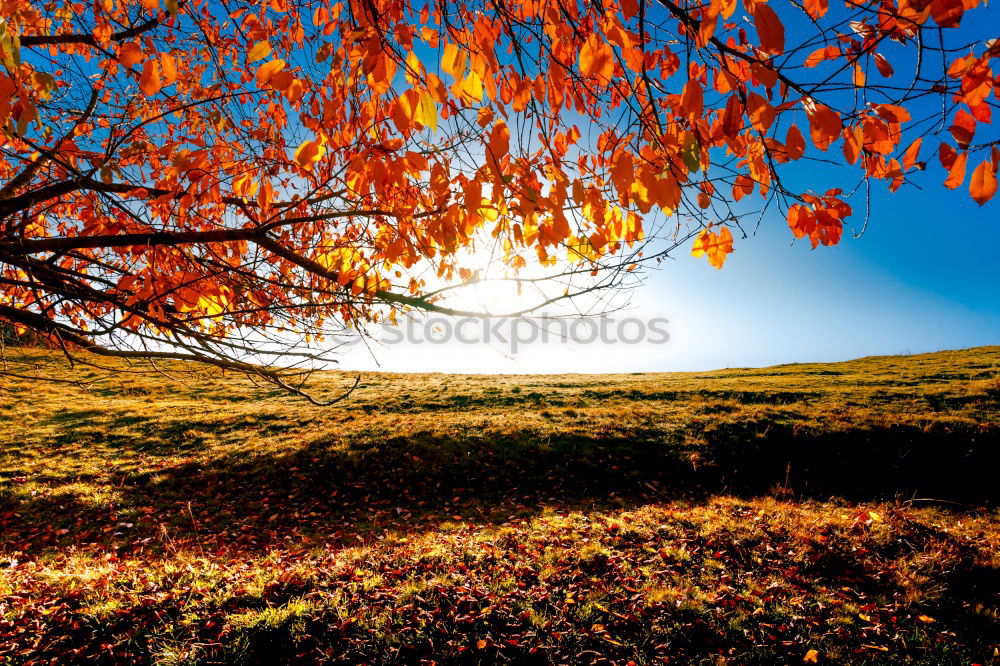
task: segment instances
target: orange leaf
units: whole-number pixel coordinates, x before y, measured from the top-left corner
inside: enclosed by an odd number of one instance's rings
[[[784,27],[777,15],[768,5],[758,2],[752,12],[754,21],[759,37],[761,51],[775,55],[783,54],[785,40]]]
[[[723,227],[718,234],[718,240],[713,251],[709,251],[709,258],[710,264],[714,265],[717,269],[721,269],[728,254],[733,252],[733,240],[732,235],[728,228]]]
[[[969,107],[973,118],[980,122],[988,124],[992,122],[992,116],[991,109],[988,103],[980,103]]]
[[[509,152],[510,132],[508,126],[501,120],[495,124],[488,140],[487,151],[487,162],[497,179],[501,179],[503,176],[501,166],[503,159]]]
[[[835,59],[842,55],[840,48],[836,45],[829,45],[813,52],[807,57],[804,63],[806,67],[814,68],[823,61]]]
[[[886,172],[886,178],[892,180],[889,186],[890,192],[895,192],[904,183],[904,174],[897,159],[891,159]]]
[[[636,175],[634,163],[631,155],[627,152],[623,151],[615,161],[614,165],[611,171],[611,179],[619,193],[619,196],[624,199],[630,191]]]
[[[919,137],[912,142],[905,152],[903,158],[903,166],[904,170],[909,170],[916,164],[922,141],[922,137]]]
[[[733,185],[733,198],[737,201],[741,200],[743,197],[752,193],[754,188],[755,183],[751,177],[742,174],[737,177]]]
[[[744,110],[742,105],[737,95],[729,95],[723,115],[722,122],[722,128],[724,135],[728,138],[732,138],[736,136],[742,128],[742,118]]]
[[[256,79],[259,86],[263,87],[268,84],[274,75],[284,69],[286,62],[281,59],[273,59],[259,67],[256,73]]]
[[[298,79],[293,79],[290,85],[284,91],[286,99],[293,104],[297,102],[302,96],[305,90],[305,87],[302,80]]]
[[[589,36],[580,50],[579,57],[579,65],[581,73],[586,77],[596,77],[601,85],[608,85],[612,80],[614,69],[613,51],[610,45],[594,32]]]
[[[955,189],[963,184],[965,177],[967,157],[967,152],[963,152],[958,154],[953,163],[949,169],[949,175],[943,184],[949,189]]]
[[[807,13],[814,19],[820,19],[828,12],[828,0],[805,0],[804,7]]]
[[[807,107],[807,113],[810,123],[810,135],[815,146],[822,151],[826,151],[834,140],[840,135],[842,127],[840,116],[837,112],[825,106],[819,105],[813,105],[811,113]]]
[[[269,82],[272,88],[281,91],[286,91],[292,83],[294,79],[293,73],[289,70],[281,70],[271,76]]]
[[[498,159],[506,156],[509,151],[509,146],[510,132],[507,125],[501,121],[496,124],[491,132],[488,144],[491,154]]]
[[[460,52],[458,46],[453,43],[447,43],[444,49],[442,57],[442,69],[457,79],[463,77],[465,73],[465,56],[464,52]]]
[[[692,256],[698,258],[707,255],[710,265],[718,269],[722,268],[727,255],[733,251],[733,241],[731,233],[727,228],[723,226],[718,235],[706,228],[696,239],[692,249]]]
[[[160,59],[161,69],[164,80],[164,85],[170,85],[176,82],[177,76],[176,63],[172,55],[164,52],[160,54]]]
[[[908,122],[911,118],[910,114],[904,107],[890,104],[873,104],[872,107],[878,116],[889,122],[897,123]]]
[[[864,71],[857,62],[854,66],[853,72],[852,81],[855,87],[864,87],[866,82],[866,76]]]
[[[963,148],[967,148],[973,139],[976,129],[976,119],[962,108],[956,114],[952,125],[949,130],[959,147]]]
[[[681,99],[681,105],[679,111],[680,115],[695,119],[699,118],[702,114],[703,110],[703,93],[700,84],[694,79],[688,79],[684,87]]]
[[[715,32],[718,22],[718,15],[717,6],[714,2],[708,9],[699,26],[696,38],[696,47],[700,49],[705,48],[710,41]]]
[[[119,48],[118,57],[119,61],[126,67],[131,67],[141,61],[143,55],[140,46],[134,42],[126,42]]]
[[[807,235],[811,235],[815,228],[815,216],[809,208],[800,204],[795,204],[789,207],[787,218],[789,226],[796,238],[801,238]]]
[[[325,147],[321,141],[304,141],[296,151],[293,158],[296,163],[302,168],[307,170],[311,170],[314,164],[320,160],[325,152]]]
[[[140,89],[148,96],[152,96],[159,92],[162,86],[160,75],[160,68],[158,60],[150,58],[144,64],[142,73],[140,79]]]
[[[991,160],[987,159],[977,166],[972,175],[970,186],[970,193],[973,199],[981,206],[991,199],[996,194],[998,183],[996,170]]]
[[[947,144],[941,143],[939,150],[939,160],[944,168],[950,170],[957,158],[957,154],[954,148]]]
[[[766,132],[772,123],[775,117],[775,110],[765,98],[758,94],[750,91],[747,96],[747,113],[755,129],[762,134]]]

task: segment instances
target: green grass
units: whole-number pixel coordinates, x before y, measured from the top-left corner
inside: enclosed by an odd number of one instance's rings
[[[83,365],[68,369],[54,353],[8,349],[9,371],[63,381],[0,380],[0,663],[216,663],[557,661],[562,662],[798,663],[813,649],[822,663],[989,663],[997,658],[1000,579],[996,501],[1000,450],[1000,347],[951,352],[699,373],[608,375],[506,376],[367,374],[348,403],[320,410],[282,393],[260,389],[244,378],[171,365],[158,375],[128,367],[123,375]],[[332,393],[353,382],[353,376],[330,373],[317,378],[318,390]]]

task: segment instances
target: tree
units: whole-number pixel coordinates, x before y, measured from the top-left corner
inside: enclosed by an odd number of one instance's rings
[[[426,4],[395,0],[265,0],[258,5],[202,0],[99,0],[90,3],[7,0],[2,4],[0,98],[0,319],[63,348],[113,356],[194,360],[246,371],[288,387],[273,359],[315,361],[329,326],[359,327],[413,309],[451,313],[445,295],[483,280],[481,255],[495,256],[512,277],[540,287],[541,303],[620,285],[633,268],[692,241],[692,253],[721,268],[746,217],[775,206],[787,219],[792,233],[816,246],[837,244],[852,210],[849,193],[882,184],[894,191],[912,180],[936,151],[948,189],[967,185],[980,205],[995,194],[1000,150],[986,135],[1000,86],[989,65],[1000,47],[976,32],[992,24],[981,0],[849,0],[845,3],[747,0],[480,0]],[[787,164],[838,162],[842,187],[816,193],[786,184]],[[544,276],[526,278],[528,264],[548,269]]]

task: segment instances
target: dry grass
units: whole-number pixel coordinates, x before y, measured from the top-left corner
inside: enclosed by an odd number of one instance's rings
[[[555,376],[369,375],[347,405],[317,410],[283,394],[261,391],[243,378],[170,367],[170,376],[66,368],[45,351],[7,351],[19,374],[43,373],[89,386],[0,378],[0,662],[227,663],[544,660],[559,661],[800,662],[810,648],[830,662],[989,662],[996,654],[998,597],[997,464],[1000,460],[1000,348],[702,373]],[[352,379],[332,372],[319,381],[331,393]]]

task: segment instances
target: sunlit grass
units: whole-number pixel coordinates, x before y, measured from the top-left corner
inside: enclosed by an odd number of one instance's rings
[[[127,374],[112,382],[94,373],[91,388],[3,379],[0,409],[0,655],[15,663],[54,659],[155,663],[474,660],[632,661],[800,662],[809,648],[831,662],[988,663],[997,633],[1000,532],[997,528],[995,469],[1000,453],[1000,348],[969,351],[690,374],[559,376],[367,375],[350,403],[320,411],[282,394],[262,392],[244,379],[200,371],[179,384],[161,376]],[[29,351],[23,358],[64,380],[93,371],[68,369],[47,353]],[[340,386],[349,378],[335,374],[318,378],[320,388]]]

